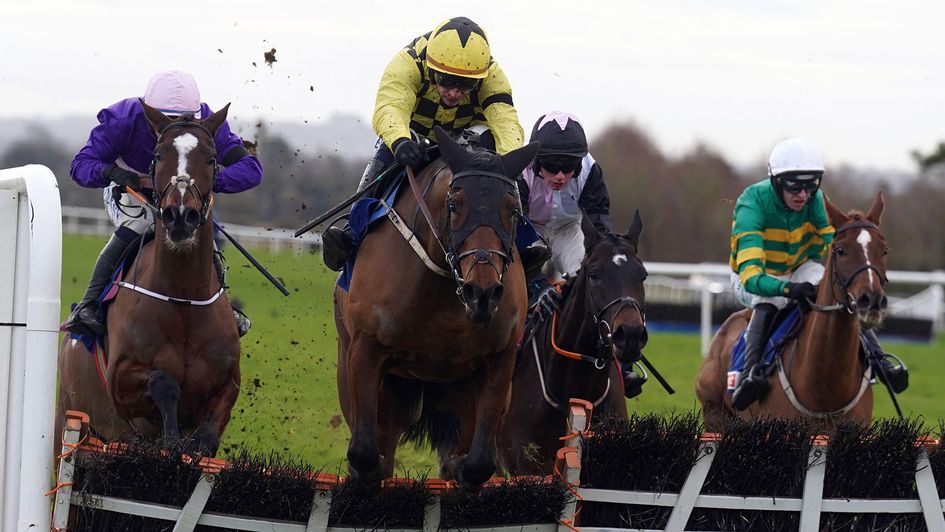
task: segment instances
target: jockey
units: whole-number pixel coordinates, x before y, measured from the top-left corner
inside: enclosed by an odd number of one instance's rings
[[[383,74],[377,94],[372,124],[379,137],[374,156],[369,162],[358,186],[359,191],[373,182],[377,176],[396,161],[415,170],[422,168],[428,161],[419,139],[434,140],[433,127],[437,124],[455,136],[468,128],[480,135],[479,145],[504,154],[522,146],[524,134],[513,106],[510,84],[504,72],[492,58],[486,34],[476,23],[462,16],[440,22],[433,31],[416,38],[393,57]],[[329,227],[323,234],[323,259],[329,269],[340,271],[354,247],[350,228]]]
[[[582,217],[586,216],[600,231],[613,233],[609,212],[610,200],[602,169],[589,152],[585,131],[579,119],[568,112],[554,111],[540,117],[533,127],[529,142],[540,141],[540,147],[534,163],[524,170],[518,182],[526,213],[547,240],[552,252],[550,259],[545,263],[543,276],[528,284],[533,309],[546,315],[558,309],[561,296],[552,285],[578,272],[584,255],[584,238],[581,226]],[[640,394],[643,379],[631,371],[632,365],[628,364],[622,370],[627,398]]]
[[[110,281],[113,271],[128,245],[155,223],[152,214],[135,196],[120,194],[125,185],[136,190],[151,186],[149,171],[157,141],[157,135],[148,122],[138,97],[131,97],[120,101],[100,111],[97,117],[100,123],[91,130],[87,143],[72,160],[70,173],[73,180],[85,188],[103,188],[104,203],[110,219],[118,227],[98,257],[85,295],[62,325],[63,329],[76,334],[105,334],[105,326],[98,318],[98,296]],[[240,137],[232,133],[227,122],[223,122],[213,135],[221,167],[212,192],[236,193],[258,186],[262,177],[262,168],[255,156],[248,153]],[[154,75],[148,83],[142,100],[171,118],[191,113],[197,119],[208,117],[212,114],[207,104],[201,101],[196,81],[190,74],[178,71],[164,71]],[[251,321],[234,307],[240,337],[248,331]],[[214,262],[221,285],[225,285],[225,270],[219,254],[214,252]]]
[[[746,333],[746,359],[744,367],[738,378],[732,400],[732,407],[741,411],[766,394],[769,386],[760,366],[768,331],[778,310],[785,307],[791,299],[802,301],[815,298],[825,268],[817,260],[823,259],[833,239],[835,229],[831,226],[826,213],[823,191],[819,190],[825,167],[821,156],[811,141],[805,138],[789,138],[778,143],[771,152],[768,167],[768,178],[747,187],[736,201],[732,228],[730,264],[733,270],[731,280],[738,301],[753,310]],[[884,356],[882,363],[894,390],[899,394],[909,384],[905,367],[893,367]],[[880,347],[873,331],[863,331],[872,351]]]

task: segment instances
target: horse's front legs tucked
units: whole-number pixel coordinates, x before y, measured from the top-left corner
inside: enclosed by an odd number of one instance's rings
[[[163,371],[158,370],[151,373],[148,380],[148,393],[160,412],[162,420],[164,437],[166,441],[175,443],[180,440],[180,432],[178,420],[177,408],[181,393],[180,385],[174,377]]]
[[[377,436],[378,408],[381,382],[387,370],[384,357],[380,351],[381,346],[372,338],[358,334],[353,340],[348,351],[348,365],[347,386],[349,391],[353,417],[349,422],[352,433],[347,454],[351,476],[365,482],[376,482],[380,480],[378,470],[380,453]]]
[[[496,354],[489,358],[473,377],[476,389],[476,425],[470,450],[459,471],[458,479],[464,488],[470,491],[476,491],[492,476],[496,469],[495,460],[495,449],[498,428],[501,426],[508,407],[509,393],[514,365],[514,346],[504,352]]]

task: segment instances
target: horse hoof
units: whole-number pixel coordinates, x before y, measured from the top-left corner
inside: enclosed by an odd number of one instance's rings
[[[495,465],[490,462],[486,462],[477,464],[466,461],[459,467],[457,478],[463,489],[470,493],[474,493],[478,492],[495,471]]]
[[[368,482],[376,478],[379,464],[379,453],[363,452],[350,448],[347,454],[349,465],[349,473],[352,478]]]

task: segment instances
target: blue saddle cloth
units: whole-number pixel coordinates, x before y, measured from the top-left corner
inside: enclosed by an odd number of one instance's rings
[[[794,306],[780,322],[767,340],[761,362],[762,367],[768,367],[785,346],[780,344],[782,339],[792,328],[800,317],[800,309]],[[733,347],[729,372],[728,387],[729,394],[734,391],[734,377],[744,369],[747,343],[746,338],[747,326]]]
[[[375,198],[363,198],[354,203],[349,215],[348,224],[352,232],[355,251],[350,255],[337,280],[337,285],[346,291],[349,289],[358,247],[367,233],[371,224],[380,219],[386,217],[389,211],[389,206],[393,204],[403,180],[399,180],[385,195],[383,202]],[[528,218],[523,218],[516,231],[515,241],[517,249],[524,249],[540,239],[540,235]]]

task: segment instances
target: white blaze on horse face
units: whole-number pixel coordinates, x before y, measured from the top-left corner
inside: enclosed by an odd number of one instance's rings
[[[617,254],[612,257],[612,261],[615,265],[619,266],[628,262],[627,256],[624,254]]]
[[[190,133],[186,133],[175,138],[173,143],[178,152],[178,164],[177,173],[175,180],[178,189],[183,199],[185,191],[189,186],[191,180],[187,179],[181,181],[176,180],[180,177],[190,177],[186,170],[188,154],[197,146],[198,141],[194,135]]]
[[[861,245],[863,249],[866,262],[865,264],[869,266],[870,264],[868,252],[868,246],[871,241],[871,236],[866,229],[861,229],[861,231],[857,237],[857,242]],[[873,278],[872,269],[867,269],[869,285],[872,290]]]

